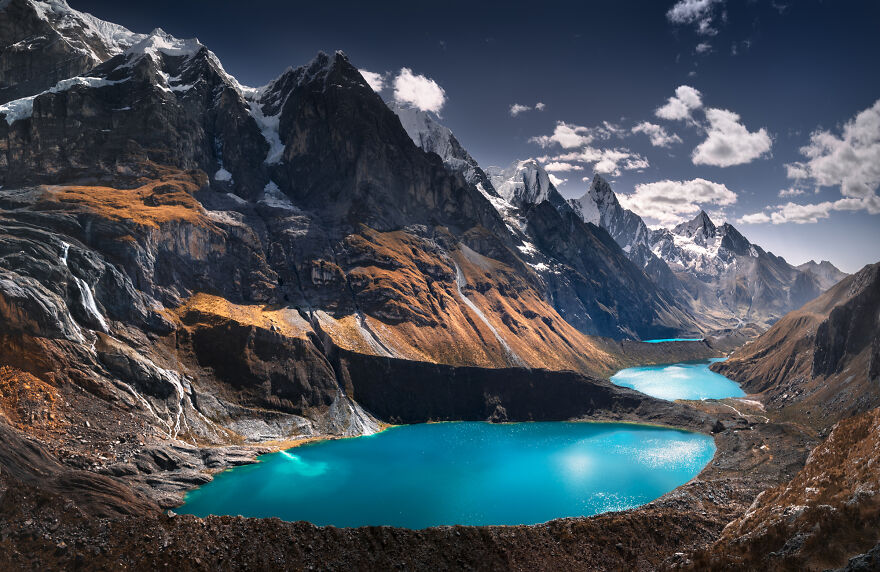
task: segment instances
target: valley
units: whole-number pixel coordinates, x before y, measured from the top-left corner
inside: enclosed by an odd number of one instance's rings
[[[355,65],[356,54],[321,52],[257,88],[239,82],[204,43],[156,29],[142,34],[77,10],[65,0],[0,0],[0,538],[0,569],[425,569],[534,570],[797,569],[839,568],[877,551],[877,409],[880,405],[880,266],[874,264],[848,275],[826,260],[795,265],[750,240],[717,212],[697,207],[675,224],[657,226],[630,209],[612,173],[595,170],[574,199],[546,157],[517,159],[504,168],[480,164],[444,124],[440,114],[376,89],[376,75]],[[614,136],[573,129],[580,142]],[[835,550],[822,552],[823,538],[835,538]]]

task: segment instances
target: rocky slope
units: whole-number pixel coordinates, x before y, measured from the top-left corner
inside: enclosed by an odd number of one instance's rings
[[[745,514],[727,525],[719,540],[708,549],[698,552],[686,567],[698,570],[708,569],[765,570],[824,570],[835,568],[850,570],[876,570],[880,561],[877,547],[880,543],[880,471],[877,466],[880,455],[880,409],[876,409],[838,423],[827,439],[811,453],[804,468],[790,481],[761,493]]]
[[[741,383],[746,391],[760,395],[768,407],[782,410],[786,415],[824,429],[837,421],[880,405],[880,280],[880,264],[873,264],[846,278],[818,298],[784,317],[765,333],[733,354],[728,361],[713,365],[714,369]]]

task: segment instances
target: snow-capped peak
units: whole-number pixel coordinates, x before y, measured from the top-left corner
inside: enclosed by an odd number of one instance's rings
[[[691,238],[704,240],[715,237],[717,228],[709,216],[705,211],[701,210],[699,214],[692,220],[677,225],[672,231],[674,234]]]
[[[538,204],[551,198],[551,194],[556,192],[547,172],[534,158],[516,162],[506,169],[490,168],[488,174],[496,190],[502,198],[511,204],[520,207],[529,204]]]
[[[155,60],[162,54],[169,56],[183,56],[192,57],[205,46],[195,38],[181,40],[167,33],[160,28],[156,28],[151,33],[125,51],[126,55],[147,55]]]
[[[99,19],[89,14],[72,9],[65,0],[27,0],[38,17],[52,25],[70,45],[90,56],[96,64],[100,63],[144,39],[145,35],[135,33],[120,25]]]
[[[585,222],[592,223],[598,226],[607,226],[608,222],[615,218],[622,209],[616,196],[611,187],[605,179],[596,173],[587,192],[581,198],[569,200],[569,204],[580,216]]]

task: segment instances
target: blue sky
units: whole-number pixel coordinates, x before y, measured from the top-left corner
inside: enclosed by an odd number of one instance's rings
[[[562,182],[558,187],[568,197],[582,194],[595,171],[607,177],[625,205],[643,215],[649,223],[670,225],[705,208],[717,221],[730,220],[753,241],[795,263],[827,258],[848,272],[880,259],[880,72],[880,2],[850,0],[682,0],[563,2],[342,2],[329,3],[253,0],[245,4],[223,0],[116,2],[105,0],[70,0],[74,7],[142,32],[158,26],[179,37],[198,37],[221,58],[227,70],[245,84],[263,85],[287,68],[308,62],[318,50],[344,50],[357,67],[381,75],[386,99],[397,97],[436,111],[481,165],[506,165],[517,159],[539,156]],[[513,104],[529,107],[513,115]]]

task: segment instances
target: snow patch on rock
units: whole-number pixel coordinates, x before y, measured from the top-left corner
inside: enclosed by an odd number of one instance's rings
[[[45,91],[35,95],[11,101],[0,106],[0,115],[5,115],[6,122],[10,125],[16,121],[32,117],[34,100],[40,96],[52,93],[59,93],[77,87],[97,88],[121,83],[128,80],[116,80],[116,81],[93,77],[75,77],[60,81],[53,87]]]

